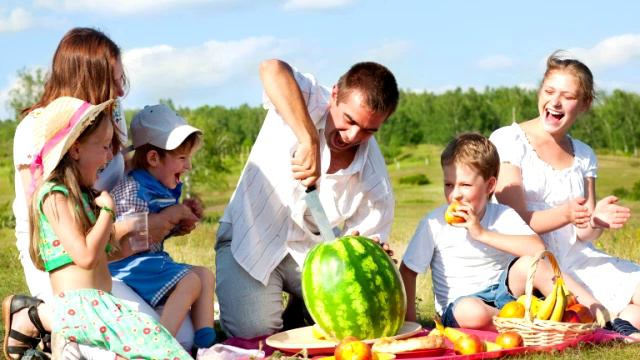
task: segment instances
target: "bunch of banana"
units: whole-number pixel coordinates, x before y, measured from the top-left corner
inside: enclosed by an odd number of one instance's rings
[[[548,320],[561,322],[567,305],[567,297],[570,293],[566,287],[564,281],[561,277],[557,277],[552,291],[541,303],[535,317],[541,320]]]

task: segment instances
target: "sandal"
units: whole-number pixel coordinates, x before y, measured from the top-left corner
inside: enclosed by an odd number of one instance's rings
[[[49,334],[44,328],[37,313],[37,306],[44,301],[33,297],[22,295],[10,295],[3,300],[2,307],[2,312],[4,320],[4,328],[5,330],[3,344],[3,351],[5,358],[12,359],[11,355],[18,355],[20,359],[28,350],[36,348],[41,341],[46,342]],[[39,333],[39,337],[31,337],[12,329],[12,319],[14,314],[28,307],[28,315],[31,321]],[[9,337],[23,343],[19,346],[8,346]]]

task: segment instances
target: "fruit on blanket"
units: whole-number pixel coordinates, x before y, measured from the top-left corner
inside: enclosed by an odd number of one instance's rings
[[[469,355],[479,353],[485,351],[485,345],[483,341],[476,335],[472,334],[468,334],[459,338],[454,344],[454,350],[456,354],[465,355]]]
[[[360,339],[370,339],[396,335],[403,323],[406,311],[406,294],[398,270],[392,260],[378,244],[367,238],[358,236],[347,236],[318,244],[307,254],[302,272],[302,291],[305,304],[315,322],[331,337],[339,339],[348,336],[354,336]]]
[[[461,223],[465,222],[465,219],[461,217],[457,216],[453,214],[457,209],[460,204],[459,202],[454,200],[455,201],[452,201],[448,207],[445,212],[445,217],[444,215],[445,221],[449,224]]]
[[[373,360],[392,360],[396,358],[396,355],[394,354],[382,352],[373,352]]]
[[[455,344],[459,339],[463,337],[468,335],[460,330],[450,327],[446,327],[443,332],[444,336],[451,342]]]
[[[542,302],[539,298],[534,295],[531,295],[531,300],[530,313],[534,315],[537,314],[537,313]],[[516,300],[521,304],[526,307],[527,295],[522,295]]]
[[[363,342],[352,336],[347,336],[343,338],[336,348],[334,352],[335,360],[372,360],[373,356],[371,350],[369,346]]]
[[[575,304],[568,308],[568,310],[571,310],[575,312],[579,318],[581,323],[591,323],[595,321],[595,318],[589,309],[584,305],[577,303],[579,304]]]
[[[508,331],[502,333],[497,336],[495,342],[499,345],[506,349],[508,349],[523,346],[523,340],[521,336],[516,332],[512,331]]]
[[[507,318],[523,318],[525,314],[525,309],[523,304],[517,301],[510,301],[501,308],[499,312],[498,317]]]
[[[504,349],[504,347],[499,344],[495,342],[487,341],[485,339],[484,343],[485,351],[490,352],[494,351],[498,351]]]

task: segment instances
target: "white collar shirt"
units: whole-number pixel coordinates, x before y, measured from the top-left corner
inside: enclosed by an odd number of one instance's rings
[[[220,222],[232,224],[231,250],[236,261],[256,279],[266,285],[271,273],[289,253],[301,267],[308,251],[321,240],[310,217],[304,200],[305,188],[292,176],[290,160],[296,148],[297,140],[294,134],[265,96],[264,105],[268,112],[233,195]],[[330,161],[330,152],[325,142],[324,129],[329,106],[330,93],[328,89],[317,84],[314,76],[294,71],[295,78],[305,99],[310,116],[319,133],[321,154],[321,176],[317,182],[320,200],[332,226],[340,229],[341,234],[348,234],[355,230],[364,236],[377,236],[384,242],[390,233],[394,209],[394,199],[385,163],[377,143],[373,137],[359,147],[351,166],[331,174],[326,174]]]

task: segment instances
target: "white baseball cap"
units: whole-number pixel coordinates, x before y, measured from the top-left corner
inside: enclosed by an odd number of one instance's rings
[[[184,119],[168,107],[162,104],[146,106],[134,116],[130,128],[132,135],[133,147],[136,148],[146,144],[150,144],[165,150],[173,150],[179,147],[189,135],[197,132],[202,134],[202,131],[192,126],[188,125]]]

